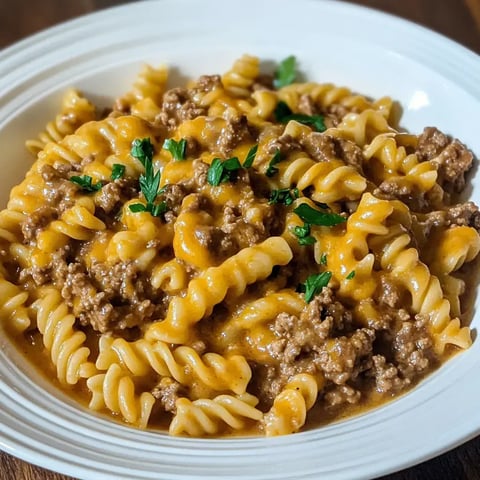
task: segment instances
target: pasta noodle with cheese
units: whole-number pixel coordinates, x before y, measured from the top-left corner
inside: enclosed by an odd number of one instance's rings
[[[472,279],[480,248],[480,210],[475,204],[458,200],[475,158],[466,146],[432,126],[419,133],[402,133],[393,119],[394,104],[390,96],[374,100],[334,83],[297,82],[296,61],[291,55],[268,73],[258,57],[243,55],[222,75],[203,75],[184,86],[170,86],[167,66],[144,66],[130,90],[118,98],[104,113],[76,90],[66,92],[59,113],[38,138],[25,144],[36,159],[22,182],[12,189],[7,206],[0,214],[0,319],[7,333],[43,372],[54,372],[57,386],[88,403],[90,410],[104,413],[138,428],[167,428],[171,435],[204,436],[259,434],[270,436],[290,434],[378,405],[407,391],[455,353],[473,343],[465,315],[469,308],[465,284]]]

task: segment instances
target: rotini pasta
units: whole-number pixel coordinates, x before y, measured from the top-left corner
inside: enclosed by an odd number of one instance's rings
[[[73,89],[65,94],[60,113],[37,139],[27,141],[27,147],[37,158],[21,183],[12,189],[7,206],[0,214],[0,320],[8,333],[41,369],[54,371],[61,388],[85,399],[90,408],[139,428],[168,427],[171,435],[200,436],[259,434],[269,436],[289,434],[357,412],[359,403],[367,409],[400,394],[458,351],[469,347],[473,340],[464,317],[469,310],[465,294],[480,251],[480,213],[476,204],[455,203],[475,158],[468,148],[431,126],[419,134],[397,132],[389,96],[374,100],[332,83],[298,82],[294,57],[286,58],[271,75],[255,56],[243,55],[224,75],[204,75],[184,86],[167,87],[168,68],[144,66],[129,92],[118,98],[101,118],[95,106]]]

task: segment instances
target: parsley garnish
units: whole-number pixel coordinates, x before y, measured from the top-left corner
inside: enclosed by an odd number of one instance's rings
[[[113,164],[111,176],[111,180],[114,180],[122,178],[125,172],[126,167],[124,166],[126,165],[118,164]]]
[[[303,203],[296,207],[293,211],[305,222],[309,224],[315,225],[326,226],[334,226],[341,223],[345,222],[346,220],[343,216],[333,213],[322,212],[311,207],[307,203]]]
[[[222,161],[220,158],[214,158],[207,172],[207,181],[213,186],[217,186],[221,183],[234,180],[236,173],[242,168],[250,168],[253,164],[258,148],[258,144],[255,144],[249,151],[243,164],[243,166],[237,157],[232,157]]]
[[[282,160],[281,155],[281,153],[279,149],[277,149],[269,163],[268,167],[265,173],[267,177],[271,177],[275,175],[278,171],[278,168],[274,165],[277,165]]]
[[[168,210],[167,203],[164,201],[157,204],[147,203],[147,205],[141,204],[141,203],[129,205],[129,209],[134,213],[144,212],[148,212],[155,217],[160,217]]]
[[[70,181],[80,186],[83,191],[90,193],[98,191],[102,188],[103,185],[101,181],[95,184],[92,183],[92,177],[87,175],[82,175],[84,176],[74,176],[70,177]]]
[[[315,243],[316,241],[315,237],[314,237],[310,235],[311,231],[311,225],[305,222],[303,226],[298,226],[294,227],[293,231],[296,236],[298,241],[300,245],[311,245]]]
[[[324,132],[326,128],[323,115],[316,115],[296,114],[292,112],[292,111],[286,103],[282,101],[279,101],[276,107],[274,112],[275,118],[278,122],[283,123],[287,123],[291,120],[294,120],[300,123],[311,126],[318,132]]]
[[[305,301],[308,303],[319,293],[322,291],[323,287],[327,286],[333,274],[329,271],[328,271],[317,274],[313,274],[308,277],[304,283],[299,285],[297,289],[300,292],[305,292]]]
[[[238,158],[237,157],[233,157],[223,161],[219,158],[214,158],[207,172],[207,181],[213,186],[217,186],[221,183],[233,180],[238,170],[242,167]]]
[[[154,152],[154,148],[149,138],[142,139],[135,139],[132,144],[131,155],[139,160],[145,168],[147,163],[152,161],[153,156]]]
[[[151,213],[152,216],[161,216],[167,209],[167,205],[165,201],[158,204],[154,203],[159,192],[160,176],[160,170],[154,173],[153,164],[153,159],[154,149],[148,137],[144,139],[135,139],[132,144],[131,155],[139,160],[145,168],[145,173],[140,175],[139,182],[141,190],[146,200],[147,204],[134,204],[129,206],[130,211],[135,212],[141,212],[145,211]]]
[[[170,152],[174,160],[178,161],[180,160],[184,160],[186,152],[187,140],[184,138],[177,142],[176,140],[170,138],[164,141],[163,148]]]
[[[353,270],[347,275],[346,279],[349,280],[354,278],[355,276],[355,270]]]
[[[273,84],[276,89],[280,88],[290,84],[294,82],[296,78],[296,58],[293,56],[289,56],[282,61],[275,72],[275,76]]]
[[[287,188],[283,188],[285,189],[272,190],[270,196],[269,200],[269,204],[283,204],[287,206],[291,205],[299,196],[299,191],[297,188],[291,189]]]
[[[256,144],[250,149],[243,164],[243,167],[246,168],[250,168],[253,164],[258,148],[258,144]]]
[[[326,266],[327,264],[327,256],[324,252],[324,255],[323,253],[320,259],[320,264]]]

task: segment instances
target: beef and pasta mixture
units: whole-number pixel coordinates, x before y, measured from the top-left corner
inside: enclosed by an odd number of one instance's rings
[[[101,112],[76,90],[67,91],[60,113],[39,137],[26,143],[37,159],[21,184],[13,188],[7,208],[0,213],[2,322],[41,370],[53,372],[59,387],[88,402],[92,410],[109,413],[136,427],[167,426],[172,435],[286,434],[331,421],[386,401],[406,391],[455,352],[471,345],[465,287],[480,248],[480,213],[475,203],[458,201],[475,158],[464,144],[432,126],[414,134],[401,131],[391,122],[392,102],[387,96],[375,101],[329,83],[297,83],[295,57],[287,57],[271,74],[261,73],[259,59],[245,55],[224,75],[205,75],[183,87],[167,85],[168,69],[145,66],[130,92],[117,99],[109,110]]]

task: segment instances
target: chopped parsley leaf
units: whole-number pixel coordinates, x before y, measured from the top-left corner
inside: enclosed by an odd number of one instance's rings
[[[283,101],[279,101],[274,111],[275,118],[278,122],[283,123],[287,123],[291,120],[294,120],[300,123],[311,126],[318,132],[324,132],[326,128],[323,115],[313,115],[299,114],[293,113],[289,106]]]
[[[310,235],[311,229],[311,225],[305,222],[303,226],[298,226],[294,227],[293,231],[296,236],[297,236],[298,243],[301,245],[311,245],[315,243],[316,243],[316,238]]]
[[[327,226],[333,226],[337,225],[346,221],[346,218],[340,215],[334,213],[324,212],[315,209],[311,207],[306,203],[302,203],[293,210],[304,222],[314,225]]]
[[[159,193],[160,175],[160,170],[154,172],[153,163],[154,148],[149,138],[144,139],[135,139],[132,144],[131,155],[139,160],[145,168],[145,172],[139,176],[139,183],[141,191],[147,202],[146,206],[142,204],[134,204],[129,206],[131,212],[141,212],[145,211],[151,213],[152,216],[161,216],[167,209],[166,201],[159,204],[154,203]]]
[[[282,158],[281,157],[281,153],[279,149],[277,149],[269,163],[269,164],[265,173],[267,177],[273,177],[278,171],[278,167],[277,169],[276,165],[281,162]]]
[[[83,191],[90,193],[98,191],[103,187],[102,181],[95,184],[92,183],[92,177],[88,175],[84,175],[82,176],[74,176],[70,177],[70,181],[80,186]]]
[[[346,279],[349,280],[354,278],[355,276],[355,270],[353,270],[347,275]]]
[[[323,287],[327,286],[333,274],[329,271],[328,271],[317,274],[313,274],[308,277],[304,283],[299,285],[297,289],[299,291],[305,293],[305,302],[310,303],[313,298],[322,291]]]
[[[248,152],[245,160],[242,165],[237,157],[232,157],[222,161],[220,158],[214,158],[207,172],[207,181],[213,186],[217,186],[221,183],[234,180],[235,176],[241,168],[250,168],[253,164],[258,148],[258,144],[255,144]]]
[[[112,167],[111,180],[114,180],[122,178],[124,176],[125,170],[126,169],[125,165],[115,163]]]
[[[207,180],[209,184],[213,186],[217,186],[221,183],[233,180],[238,170],[242,168],[239,160],[236,156],[223,161],[219,158],[214,158],[207,172]]]
[[[316,241],[315,237],[311,236],[308,236],[304,237],[299,237],[298,239],[298,243],[303,246],[308,245],[312,245],[317,242]]]
[[[132,144],[131,155],[139,160],[146,169],[147,164],[152,162],[154,152],[154,148],[152,142],[151,144],[150,138],[146,138],[142,139],[135,139]]]
[[[323,253],[320,259],[320,264],[326,266],[327,264],[327,256],[324,252],[324,255]]]
[[[296,60],[295,56],[289,56],[282,61],[275,72],[274,82],[273,83],[275,88],[280,88],[288,85],[294,82],[296,78]]]
[[[146,206],[143,204],[139,203],[137,204],[133,204],[129,205],[129,208],[131,212],[135,213],[144,212],[146,211]]]
[[[185,159],[186,152],[187,140],[183,138],[177,142],[177,141],[171,138],[164,141],[163,148],[170,152],[174,160],[179,161]]]
[[[253,164],[258,148],[258,144],[256,144],[250,149],[243,164],[243,167],[246,168],[250,168]]]
[[[291,205],[299,196],[299,192],[297,188],[292,189],[284,188],[285,189],[272,190],[270,196],[269,200],[269,204],[283,204],[287,206]]]

